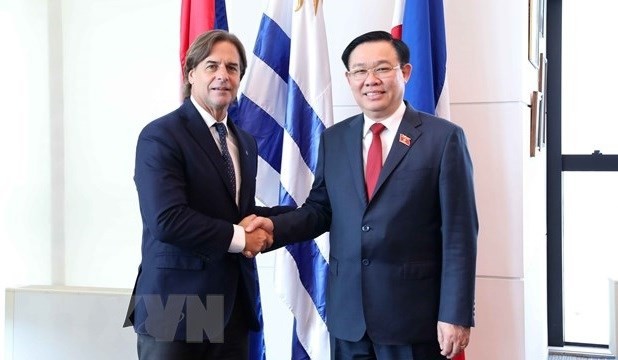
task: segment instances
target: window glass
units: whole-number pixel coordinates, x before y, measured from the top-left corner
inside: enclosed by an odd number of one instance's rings
[[[618,116],[617,112],[618,98],[618,46],[615,45],[618,34],[618,22],[615,17],[618,12],[618,0],[568,0],[562,2],[563,11],[562,40],[562,154],[590,154],[599,149],[603,154],[618,154]],[[551,66],[551,59],[548,59],[548,66]]]
[[[609,341],[609,278],[618,279],[618,235],[615,230],[618,211],[618,172],[563,172],[563,238],[564,282],[563,286],[564,304],[564,330],[566,342],[597,344],[607,345]]]

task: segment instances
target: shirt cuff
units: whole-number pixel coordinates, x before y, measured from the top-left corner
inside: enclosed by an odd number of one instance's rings
[[[245,247],[246,242],[245,237],[245,232],[243,227],[238,225],[233,224],[234,232],[232,240],[229,247],[228,252],[233,253],[239,253],[243,251]]]

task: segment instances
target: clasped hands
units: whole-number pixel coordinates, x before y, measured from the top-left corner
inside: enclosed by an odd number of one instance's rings
[[[249,258],[253,258],[259,253],[271,247],[274,241],[273,236],[274,225],[269,218],[259,217],[253,214],[244,218],[239,224],[239,225],[243,227],[245,231],[245,247],[242,252],[245,257]]]

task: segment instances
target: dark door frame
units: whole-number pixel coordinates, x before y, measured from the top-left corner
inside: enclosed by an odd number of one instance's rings
[[[553,346],[564,346],[563,291],[563,262],[562,255],[563,249],[562,242],[563,238],[562,179],[562,173],[566,171],[618,171],[618,155],[606,155],[596,152],[589,154],[562,154],[561,127],[561,118],[562,30],[562,0],[547,0],[547,32],[546,47],[548,63],[547,82],[547,218],[547,270],[548,296],[547,300],[548,312],[548,345]],[[565,343],[569,345],[583,345],[600,346],[597,344],[585,344]]]

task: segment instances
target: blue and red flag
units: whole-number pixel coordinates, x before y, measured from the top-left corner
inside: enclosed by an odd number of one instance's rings
[[[415,109],[442,117],[446,119],[450,119],[450,105],[447,78],[447,56],[443,0],[396,0],[393,16],[393,25],[390,33],[395,37],[404,41],[410,47],[410,62],[413,66],[412,75],[412,81],[407,82],[404,97]],[[465,352],[461,351],[453,360],[465,360]]]
[[[444,13],[443,0],[396,0],[393,19],[392,35],[404,41],[410,48],[410,62],[413,66],[412,79],[406,85],[404,97],[414,108],[446,119],[450,119],[446,64],[447,56]]]
[[[225,0],[182,0],[181,11],[180,38],[180,60],[181,70],[185,60],[186,52],[192,42],[202,33],[209,30],[216,29],[228,30]]]

